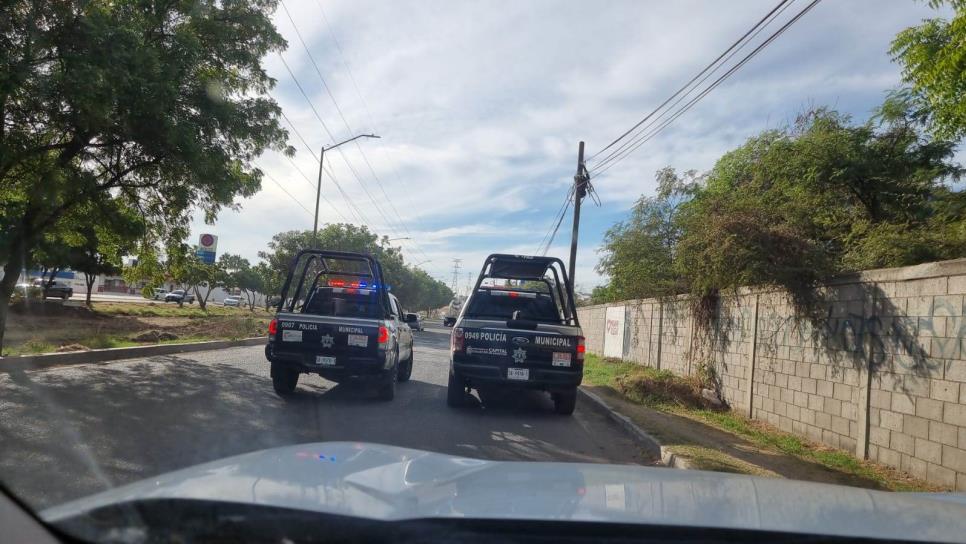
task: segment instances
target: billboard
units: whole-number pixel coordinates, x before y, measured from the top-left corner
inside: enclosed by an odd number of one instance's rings
[[[208,233],[204,233],[199,236],[199,240],[196,252],[197,257],[203,262],[207,264],[211,264],[215,263],[218,236]]]
[[[625,330],[625,306],[606,307],[605,316],[604,357],[623,358],[623,354]]]

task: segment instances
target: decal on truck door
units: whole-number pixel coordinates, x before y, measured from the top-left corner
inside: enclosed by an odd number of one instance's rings
[[[320,343],[323,348],[332,348],[334,343],[334,339],[331,335],[327,334],[320,337]]]

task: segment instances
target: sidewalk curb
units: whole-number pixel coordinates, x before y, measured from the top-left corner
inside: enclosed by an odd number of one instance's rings
[[[628,417],[617,412],[600,397],[586,389],[578,386],[578,392],[590,401],[594,408],[605,413],[609,417],[631,434],[644,446],[644,450],[649,454],[660,459],[661,464],[671,468],[686,469],[691,468],[688,460],[672,452],[668,446],[661,445],[655,438],[642,429]]]
[[[53,367],[97,363],[126,359],[183,353],[235,347],[260,345],[267,342],[267,337],[255,337],[238,340],[226,340],[173,344],[166,344],[100,349],[85,351],[19,356],[0,357],[0,374],[18,371],[39,370]]]

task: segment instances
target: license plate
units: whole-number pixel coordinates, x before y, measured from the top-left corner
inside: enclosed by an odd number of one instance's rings
[[[508,368],[507,373],[508,379],[513,380],[529,380],[529,369],[523,368]]]
[[[554,352],[552,358],[552,366],[559,367],[571,367],[571,353]]]
[[[336,358],[329,356],[316,356],[316,364],[322,366],[335,366],[336,362]]]
[[[302,331],[298,330],[282,330],[282,341],[287,342],[302,342]]]
[[[347,337],[347,344],[350,346],[367,347],[368,343],[368,338],[366,335],[348,334]]]

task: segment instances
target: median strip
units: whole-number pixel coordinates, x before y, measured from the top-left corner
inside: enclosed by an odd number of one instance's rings
[[[0,372],[14,372],[43,369],[60,366],[99,363],[124,359],[139,358],[163,355],[230,348],[233,347],[261,345],[267,342],[267,337],[253,337],[243,339],[210,341],[186,343],[170,343],[141,346],[99,349],[61,353],[50,353],[35,355],[0,357]]]

